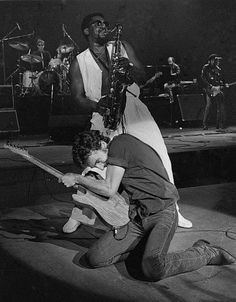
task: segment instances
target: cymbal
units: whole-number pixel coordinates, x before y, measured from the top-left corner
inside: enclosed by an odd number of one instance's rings
[[[16,41],[12,42],[11,43],[10,41],[9,46],[17,50],[22,51],[27,51],[29,48],[28,44],[24,42]]]
[[[42,58],[38,56],[30,54],[25,54],[27,55],[23,55],[21,56],[21,60],[22,60],[31,64],[40,63],[42,60]]]
[[[68,45],[64,44],[64,45],[59,46],[57,49],[58,52],[65,53],[69,53],[74,50],[74,46],[72,45]]]

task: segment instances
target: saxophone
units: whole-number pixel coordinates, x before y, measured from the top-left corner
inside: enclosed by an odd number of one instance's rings
[[[124,111],[126,103],[126,94],[127,86],[131,84],[132,82],[128,69],[119,66],[119,60],[121,57],[121,43],[120,39],[123,27],[119,23],[115,27],[116,32],[115,33],[115,39],[114,44],[112,49],[111,60],[111,67],[109,77],[109,93],[107,96],[107,103],[108,105],[103,115],[104,127],[113,130],[117,129],[117,127],[121,121]]]

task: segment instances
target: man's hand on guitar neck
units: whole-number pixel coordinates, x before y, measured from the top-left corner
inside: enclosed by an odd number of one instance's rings
[[[65,173],[67,174],[63,175],[61,179],[59,179],[59,182],[61,182],[67,187],[72,187],[77,184],[78,184],[77,179],[78,174],[70,173]]]
[[[72,187],[79,184],[79,179],[80,177],[84,177],[92,179],[100,179],[91,173],[87,173],[86,175],[82,175],[73,173],[65,173],[67,174],[63,175],[61,179],[59,179],[59,182],[61,182],[67,187]],[[103,179],[104,178],[99,178],[101,179]]]

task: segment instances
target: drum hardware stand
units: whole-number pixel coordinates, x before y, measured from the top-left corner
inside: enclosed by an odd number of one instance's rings
[[[50,116],[52,113],[52,111],[54,99],[54,86],[53,82],[51,86],[50,99]]]
[[[8,41],[25,37],[29,37],[33,35],[34,35],[34,30],[33,33],[29,34],[16,36],[8,38],[17,28],[18,30],[18,25],[16,25],[0,40],[1,44],[2,60],[3,79],[3,84],[7,83],[6,82],[6,72],[5,55],[5,41]]]
[[[5,81],[6,84],[9,80],[10,78],[11,80],[11,85],[13,85],[13,79],[16,74],[18,74],[18,84],[14,85],[20,87],[22,93],[22,75],[23,75],[21,71],[20,60],[20,53],[19,55],[19,59],[17,59],[17,67],[8,77]]]
[[[2,56],[2,61],[3,77],[3,84],[7,83],[6,82],[6,73],[5,56],[5,47],[4,42],[9,40],[13,38],[8,38],[17,28],[18,30],[18,25],[16,24],[0,41],[1,42]]]

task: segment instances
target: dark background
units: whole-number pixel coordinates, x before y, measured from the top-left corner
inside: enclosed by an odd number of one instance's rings
[[[46,47],[51,53],[53,57],[56,53],[56,49],[63,36],[62,31],[62,23],[66,26],[68,32],[77,43],[81,51],[86,48],[86,43],[80,31],[80,25],[83,17],[89,13],[99,11],[105,14],[106,19],[112,23],[120,22],[124,25],[123,38],[132,44],[138,57],[144,65],[159,65],[166,64],[167,56],[174,56],[181,67],[183,72],[183,79],[188,80],[198,78],[203,64],[205,64],[210,53],[218,53],[224,57],[223,61],[226,77],[226,81],[231,82],[236,80],[236,36],[235,32],[236,14],[236,0],[230,0],[111,0],[77,0],[51,1],[47,0],[41,1],[0,1],[1,16],[0,23],[0,39],[14,26],[18,21],[22,28],[21,33],[16,29],[14,35],[31,33],[34,29],[36,36],[42,37],[46,42]],[[16,67],[17,52],[5,43],[6,59],[6,71],[7,77]],[[230,88],[227,99],[228,117],[231,124],[236,120],[236,104],[234,97],[236,91],[235,86]],[[0,79],[2,83],[2,69]]]

